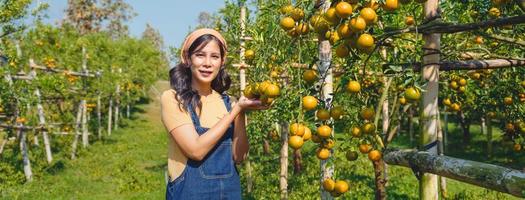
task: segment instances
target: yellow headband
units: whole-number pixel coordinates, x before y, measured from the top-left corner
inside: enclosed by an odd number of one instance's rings
[[[186,38],[182,46],[180,57],[181,61],[181,63],[185,64],[189,64],[190,63],[189,50],[190,47],[196,39],[204,35],[209,34],[217,38],[223,45],[224,49],[223,48],[224,54],[222,59],[223,61],[223,65],[226,59],[227,47],[227,46],[226,42],[222,35],[217,31],[213,29],[203,28],[202,29],[198,29],[189,34]]]

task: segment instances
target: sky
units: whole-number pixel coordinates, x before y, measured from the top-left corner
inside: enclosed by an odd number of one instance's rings
[[[211,14],[216,12],[224,6],[224,0],[193,0],[189,1],[183,0],[126,0],[126,2],[132,6],[134,10],[138,15],[128,23],[130,34],[137,37],[140,37],[145,28],[147,23],[151,24],[156,29],[157,29],[164,38],[165,46],[171,46],[180,47],[190,28],[196,26],[199,13],[204,11]],[[45,11],[48,17],[45,21],[49,23],[54,23],[64,18],[64,11],[67,5],[67,0],[36,0],[48,3],[50,7]]]

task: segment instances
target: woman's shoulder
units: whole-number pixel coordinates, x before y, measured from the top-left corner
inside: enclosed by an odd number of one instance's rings
[[[171,89],[170,89],[163,91],[161,95],[161,103],[169,103],[167,102],[175,103],[179,103],[176,97],[177,94],[175,90]]]

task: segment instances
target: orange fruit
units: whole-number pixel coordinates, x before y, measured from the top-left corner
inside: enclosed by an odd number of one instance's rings
[[[333,191],[335,187],[335,181],[330,178],[328,178],[324,180],[322,186],[323,184],[323,189],[327,191]]]
[[[370,48],[373,47],[374,43],[374,38],[369,34],[365,33],[360,35],[357,41],[357,45],[359,49],[365,50]]]
[[[452,110],[457,112],[461,110],[461,106],[457,103],[453,103],[453,105],[452,103],[450,107]]]
[[[259,94],[265,94],[266,89],[269,85],[273,84],[269,81],[264,81],[262,82],[258,85],[257,90]]]
[[[317,74],[315,70],[307,69],[309,70],[306,70],[303,74],[303,80],[304,80],[309,83],[310,83],[314,82],[317,78]]]
[[[392,11],[397,9],[399,7],[399,3],[398,0],[385,0],[385,4],[383,6],[384,9],[388,11]]]
[[[483,42],[483,37],[479,36],[476,36],[475,39],[475,43],[478,44],[482,44]]]
[[[299,123],[294,123],[290,125],[289,129],[290,133],[293,137],[295,135],[299,136],[303,136],[303,135],[305,131],[305,126],[303,124]]]
[[[280,89],[277,85],[273,84],[269,84],[265,89],[265,95],[269,97],[270,98],[274,98],[280,95]]]
[[[316,108],[318,103],[318,101],[315,97],[311,96],[306,96],[302,98],[302,105],[303,109],[308,110],[312,110]]]
[[[361,129],[363,132],[363,133],[367,134],[371,134],[375,133],[376,128],[374,124],[372,123],[368,123],[364,124],[361,128]]]
[[[349,55],[349,51],[348,47],[344,44],[340,44],[336,49],[336,56],[341,57],[339,58],[344,58],[348,56]]]
[[[513,101],[512,97],[505,97],[504,100],[503,99],[505,105],[512,105]]]
[[[347,192],[349,188],[349,186],[347,182],[342,180],[339,180],[335,182],[335,184],[334,191],[341,194]]]
[[[305,126],[305,130],[303,136],[302,135],[303,141],[307,141],[312,138],[312,134],[310,128],[309,128]]]
[[[280,22],[280,26],[285,30],[290,30],[294,28],[295,26],[295,22],[293,18],[289,17],[285,17],[283,18],[282,18]]]
[[[337,29],[338,35],[343,38],[349,38],[351,35],[352,34],[350,25],[347,23],[343,23],[339,25]]]
[[[399,100],[400,105],[406,105],[407,103],[407,101],[405,97],[400,97]]]
[[[353,18],[350,20],[350,24],[353,31],[357,32],[361,32],[361,31],[365,30],[367,23],[361,16],[357,16],[359,17]]]
[[[325,160],[329,158],[331,154],[329,150],[325,148],[321,148],[317,150],[316,155],[320,160]]]
[[[332,32],[329,38],[330,45],[331,43],[332,45],[336,43],[336,42],[340,40],[340,37],[338,32]]]
[[[379,161],[382,157],[382,155],[380,151],[376,150],[371,150],[368,154],[368,158],[372,161]]]
[[[457,82],[455,81],[451,81],[449,84],[449,88],[454,89],[458,89],[459,86]]]
[[[444,98],[446,99],[442,99],[444,100],[442,101],[444,105],[449,106],[452,104],[450,99],[448,98]]]
[[[304,11],[300,8],[295,8],[291,11],[290,16],[296,21],[298,21],[304,18]]]
[[[458,88],[458,92],[460,93],[464,93],[466,91],[466,87],[465,86],[461,86]]]
[[[461,78],[458,83],[459,83],[460,86],[466,86],[467,84],[467,80],[463,78]]]
[[[324,138],[329,138],[331,135],[332,129],[327,125],[322,125],[317,128],[317,133],[319,137]]]
[[[286,5],[282,7],[281,6],[280,12],[281,10],[281,14],[287,15],[285,14],[290,14],[294,8],[292,5]]]
[[[330,112],[328,110],[324,109],[318,109],[316,113],[317,118],[320,120],[326,120],[330,119]]]
[[[413,87],[410,87],[405,90],[405,98],[407,98],[407,99],[412,101],[416,101],[420,99],[421,95],[418,89]]]
[[[363,119],[367,120],[371,120],[374,117],[375,113],[374,109],[372,108],[367,108],[363,109],[360,113],[360,115]]]
[[[351,4],[350,4],[346,2],[342,1],[338,3],[337,2],[336,9],[336,13],[338,17],[344,19],[348,17],[352,14],[352,8]]]
[[[500,10],[498,8],[492,7],[489,11],[489,16],[492,18],[498,18],[501,14]]]
[[[369,24],[373,23],[377,16],[376,11],[375,13],[374,9],[368,7],[364,7],[366,8],[361,9],[360,13],[360,17],[361,17],[365,20],[367,24]]]
[[[351,132],[352,136],[356,137],[360,137],[361,135],[361,129],[358,127],[352,127]]]
[[[373,147],[369,144],[360,144],[359,147],[359,151],[364,154],[369,153],[372,148]]]
[[[300,35],[303,35],[308,34],[309,30],[309,25],[306,23],[300,23],[296,26],[298,27],[295,27],[296,32]]]
[[[288,141],[289,146],[294,149],[298,149],[301,148],[304,142],[302,137],[297,135],[293,135],[295,136],[291,136]]]
[[[254,59],[255,55],[255,52],[253,50],[249,49],[245,51],[244,55],[247,60],[251,60]]]
[[[515,152],[517,152],[521,151],[522,147],[519,143],[515,143],[517,144],[514,144],[513,148]]]
[[[506,123],[505,127],[505,131],[511,133],[513,133],[515,130],[515,126],[511,123]]]
[[[332,7],[331,6],[326,12],[323,17],[328,23],[333,25],[339,23],[340,19],[336,13],[336,8]]]
[[[333,107],[330,111],[330,116],[335,120],[341,119],[341,118],[344,113],[344,109],[340,106],[337,106]]]
[[[335,143],[335,141],[331,139],[327,139],[324,143],[323,141],[323,147],[327,149],[332,149],[334,147]]]
[[[358,93],[360,91],[361,87],[359,82],[357,81],[350,81],[347,85],[346,90],[349,92],[354,93]]]
[[[406,16],[405,19],[405,24],[409,26],[413,25],[415,22],[414,17],[412,16]]]
[[[353,161],[357,160],[358,156],[358,153],[355,151],[347,151],[346,156],[347,160],[349,161]]]

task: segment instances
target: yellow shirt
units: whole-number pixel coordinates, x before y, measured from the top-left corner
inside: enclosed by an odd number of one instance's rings
[[[191,116],[189,112],[185,112],[182,108],[182,105],[175,99],[176,91],[172,89],[163,92],[161,96],[161,113],[162,121],[168,133],[168,173],[172,180],[178,177],[183,171],[186,164],[187,158],[180,149],[170,133],[172,130],[182,125],[188,124],[192,124]],[[199,117],[200,121],[202,127],[211,128],[228,113],[223,101],[222,96],[214,90],[212,90],[212,94],[205,96],[201,96],[202,107],[202,111]],[[185,133],[177,133],[181,135]],[[233,105],[233,98],[231,102]],[[199,113],[197,109],[197,114]]]

